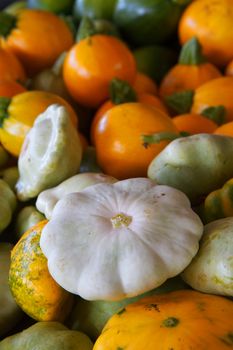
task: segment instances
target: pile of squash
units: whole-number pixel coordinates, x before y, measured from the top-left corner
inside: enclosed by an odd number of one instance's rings
[[[233,54],[233,1],[228,0],[29,0],[16,2],[0,10],[0,350],[185,350],[223,350],[233,348]]]

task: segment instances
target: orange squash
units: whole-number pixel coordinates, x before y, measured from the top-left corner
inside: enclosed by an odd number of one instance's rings
[[[167,145],[169,141],[163,141],[150,145],[144,142],[143,135],[149,135],[160,132],[167,132],[178,133],[178,132],[170,117],[162,111],[147,104],[135,102],[133,103],[126,103],[115,106],[106,112],[97,122],[95,128],[95,142],[97,158],[97,162],[102,170],[107,174],[119,179],[123,179],[135,177],[147,176],[147,168],[154,157]]]
[[[3,45],[16,55],[18,59],[22,62],[29,75],[33,75],[43,69],[50,67],[61,53],[69,49],[73,43],[73,39],[71,31],[63,20],[54,14],[48,11],[29,9],[25,9],[18,12],[16,17],[10,29],[1,37]],[[1,23],[1,16],[0,18],[0,25]],[[1,31],[0,34],[4,34]]]
[[[26,91],[26,87],[25,89],[24,86],[13,80],[0,80],[0,97],[12,97],[18,94],[22,93]]]
[[[195,91],[191,111],[192,113],[201,114],[203,110],[208,107],[219,106],[224,106],[226,111],[226,121],[230,121],[233,120],[233,77],[220,77],[222,78],[215,79],[208,82],[199,87]]]
[[[0,47],[0,74],[1,80],[12,79],[10,80],[15,80],[23,82],[25,81],[26,77],[25,71],[23,66],[21,63],[14,54],[7,50]]]
[[[214,134],[224,135],[228,136],[232,136],[233,138],[233,121],[232,121],[230,122],[229,122],[219,126],[219,127],[215,129]]]
[[[78,121],[77,116],[72,107],[63,99],[61,97],[48,92],[40,91],[28,91],[19,94],[10,99],[11,98],[0,98],[0,109],[1,113],[0,118],[0,140],[4,148],[10,153],[15,156],[19,156],[20,152],[25,136],[32,126],[37,116],[48,108],[52,104],[61,104],[67,108],[74,124],[76,126]]]
[[[41,251],[39,243],[41,234],[41,232],[47,223],[47,220],[40,222],[31,228],[25,233],[14,247],[11,254],[11,262],[9,274],[9,285],[16,302],[23,310],[26,313],[33,318],[39,321],[64,321],[69,312],[70,312],[73,300],[73,296],[57,284],[53,279],[49,273],[47,265],[47,260]]]
[[[157,95],[158,91],[158,88],[155,82],[147,75],[141,72],[137,72],[135,82],[134,81],[133,87],[137,93],[146,93],[154,95]]]
[[[199,0],[191,2],[184,12],[179,23],[179,34],[180,42],[183,44],[195,35],[200,42],[203,48],[203,52],[209,61],[219,66],[224,66],[230,62],[233,58],[233,48],[232,44],[233,40],[233,29],[232,25],[233,21],[233,11],[232,0]]]
[[[232,76],[233,78],[233,61],[232,59],[226,67],[225,70],[225,75],[228,76]]]
[[[218,125],[213,121],[204,116],[196,114],[190,114],[184,114],[176,116],[172,118],[173,122],[178,130],[182,133],[194,134],[203,133],[213,133],[218,127]]]
[[[113,78],[120,78],[132,84],[136,77],[136,63],[132,53],[129,49],[122,41],[115,37],[106,35],[97,34],[81,40],[70,49],[65,59],[63,69],[63,76],[67,88],[72,97],[80,104],[89,107],[96,108],[109,97],[109,84]]]
[[[122,349],[133,350],[139,349],[154,350],[192,350],[229,350],[233,345],[232,318],[233,320],[233,305],[232,301],[222,297],[202,293],[190,290],[180,290],[161,295],[153,296],[141,299],[140,301],[129,305],[122,309],[108,320],[101,334],[94,345],[93,350],[118,350]]]
[[[160,96],[164,98],[165,97],[177,92],[188,90],[193,90],[210,80],[221,77],[222,75],[220,71],[212,64],[206,61],[206,60],[202,54],[202,49],[200,44],[195,37],[186,42],[183,47],[180,54],[178,63],[170,69],[163,79],[160,85],[159,92]]]

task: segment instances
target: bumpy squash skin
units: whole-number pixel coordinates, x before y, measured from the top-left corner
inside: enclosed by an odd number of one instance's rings
[[[21,318],[23,314],[22,312],[15,302],[11,294],[10,289],[8,285],[8,277],[10,265],[10,252],[13,247],[11,243],[0,243],[0,262],[1,266],[0,281],[0,336],[11,330]]]
[[[18,305],[31,317],[39,321],[63,321],[70,311],[73,301],[72,295],[64,290],[53,280],[48,271],[46,258],[43,254],[40,248],[39,242],[42,228],[48,223],[44,220],[35,225],[24,234],[12,251],[11,258],[11,262],[9,274],[9,283],[11,291]]]
[[[65,326],[60,323],[56,322],[38,322],[24,331],[9,337],[0,342],[0,350],[35,350],[92,350],[93,345],[89,338],[83,333],[69,330]]]
[[[150,164],[148,170],[148,177],[160,184],[171,186],[176,188],[184,192],[192,202],[199,202],[208,194],[212,191],[222,186],[225,182],[233,176],[233,161],[232,157],[233,145],[233,139],[227,136],[208,134],[197,134],[172,141]]]
[[[182,276],[187,283],[193,288],[202,292],[229,296],[233,297],[233,221],[233,217],[230,217],[216,220],[204,226],[204,233],[200,242],[200,247],[197,254],[182,274]]]
[[[136,303],[129,305],[113,316],[107,323],[104,328],[102,333],[95,343],[93,350],[131,350],[140,349],[153,350],[185,350],[205,350],[209,349],[214,350],[229,350],[233,344],[233,304],[231,301],[221,297],[201,293],[189,290],[183,290],[145,298]]]

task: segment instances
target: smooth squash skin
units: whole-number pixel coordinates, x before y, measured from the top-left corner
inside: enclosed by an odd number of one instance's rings
[[[40,9],[50,11],[56,13],[67,13],[67,14],[71,12],[73,3],[74,3],[74,0],[28,0],[28,7],[31,8]]]
[[[204,54],[210,62],[223,67],[233,59],[233,48],[232,44],[233,36],[233,29],[232,25],[233,17],[233,9],[231,0],[200,0],[196,1],[192,1],[190,5],[186,9],[183,14],[179,23],[179,36],[181,45],[194,36],[196,36],[202,45]]]
[[[206,195],[219,188],[229,179],[233,176],[233,160],[232,156],[233,148],[233,138],[221,135],[207,134],[197,134],[191,136],[180,138],[173,141],[153,159],[148,168],[148,177],[160,184],[174,187],[184,192],[193,203],[200,203]]]
[[[74,4],[73,13],[74,16],[80,20],[82,17],[87,16],[90,18],[97,19],[104,19],[111,20],[113,16],[113,13],[115,5],[117,0],[76,0]]]
[[[72,45],[74,41],[70,30],[64,21],[53,13],[46,11],[31,9],[24,9],[17,14],[16,19],[16,26],[14,27],[7,33],[6,38],[1,37],[3,45],[16,55],[16,56],[22,63],[28,74],[31,76],[43,69],[50,67],[61,53],[69,49]]]
[[[28,328],[22,332],[11,336],[6,338],[0,342],[0,350],[31,350],[35,349],[40,350],[83,350],[91,350],[93,347],[91,340],[83,333],[76,331],[72,331],[59,322],[37,322],[37,323]]]
[[[94,345],[93,350],[133,350],[137,349],[158,350],[170,349],[181,350],[185,349],[200,350],[229,350],[233,344],[233,331],[232,327],[233,311],[233,302],[222,297],[211,295],[189,290],[181,290],[164,294],[149,297],[127,306],[109,319],[101,334]]]
[[[10,223],[12,219],[13,213],[15,210],[17,205],[17,201],[16,196],[8,184],[4,180],[0,179],[0,233],[5,230],[5,229]]]
[[[175,34],[179,19],[184,8],[183,4],[186,1],[159,0],[146,0],[142,1],[138,0],[118,0],[114,12],[114,21],[128,40],[129,42],[138,46],[158,44],[159,43],[163,43],[174,34]]]
[[[3,146],[8,152],[17,157],[19,156],[23,142],[28,131],[29,131],[38,115],[42,113],[52,104],[59,104],[66,107],[70,115],[74,125],[77,126],[78,120],[75,112],[68,102],[59,96],[46,91],[28,91],[19,94],[10,99],[0,99],[0,108],[2,113],[0,117],[0,140]]]
[[[11,262],[9,274],[9,285],[15,300],[25,313],[26,313],[31,317],[39,321],[64,321],[70,311],[72,306],[73,298],[71,294],[67,292],[56,283],[48,272],[47,261],[40,248],[39,244],[41,232],[48,221],[44,220],[35,225],[26,232],[14,247],[11,254]]]

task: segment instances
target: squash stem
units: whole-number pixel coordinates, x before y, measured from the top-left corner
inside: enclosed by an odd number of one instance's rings
[[[201,112],[202,115],[213,121],[218,125],[221,125],[225,123],[226,121],[226,108],[222,105],[218,106],[209,107],[205,109]]]
[[[118,37],[120,36],[118,31],[115,25],[112,23],[106,20],[102,19],[96,19],[94,20],[88,17],[83,17],[80,23],[79,28],[77,32],[76,38],[76,42],[78,42],[81,40],[94,35],[99,34],[110,35]]]
[[[154,134],[146,135],[142,135],[143,145],[147,149],[149,145],[158,143],[162,141],[172,141],[178,138],[183,137],[179,134],[177,134],[173,132],[168,132],[164,131],[166,132],[159,132]]]
[[[12,29],[16,27],[16,23],[17,21],[16,17],[6,12],[2,12],[4,11],[0,12],[0,36],[7,37],[10,33]]]
[[[198,65],[203,63],[207,61],[206,60],[202,53],[202,49],[201,45],[197,39],[197,38],[194,37],[192,38],[184,44],[181,50],[179,58],[178,63],[182,65]]]
[[[5,119],[8,118],[8,107],[11,101],[11,98],[5,97],[0,97],[0,127],[2,127]]]
[[[173,317],[169,317],[163,321],[162,324],[164,327],[171,328],[176,327],[180,322],[177,318]]]
[[[116,78],[115,78],[111,80],[109,89],[110,94],[110,98],[113,104],[116,105],[129,102],[135,102],[137,101],[137,97],[136,93],[132,87],[129,83],[123,80]]]
[[[194,93],[195,92],[191,90],[187,90],[185,91],[177,92],[169,96],[166,96],[165,98],[165,102],[168,107],[172,109],[175,113],[182,114],[188,113],[190,111],[193,101]]]

